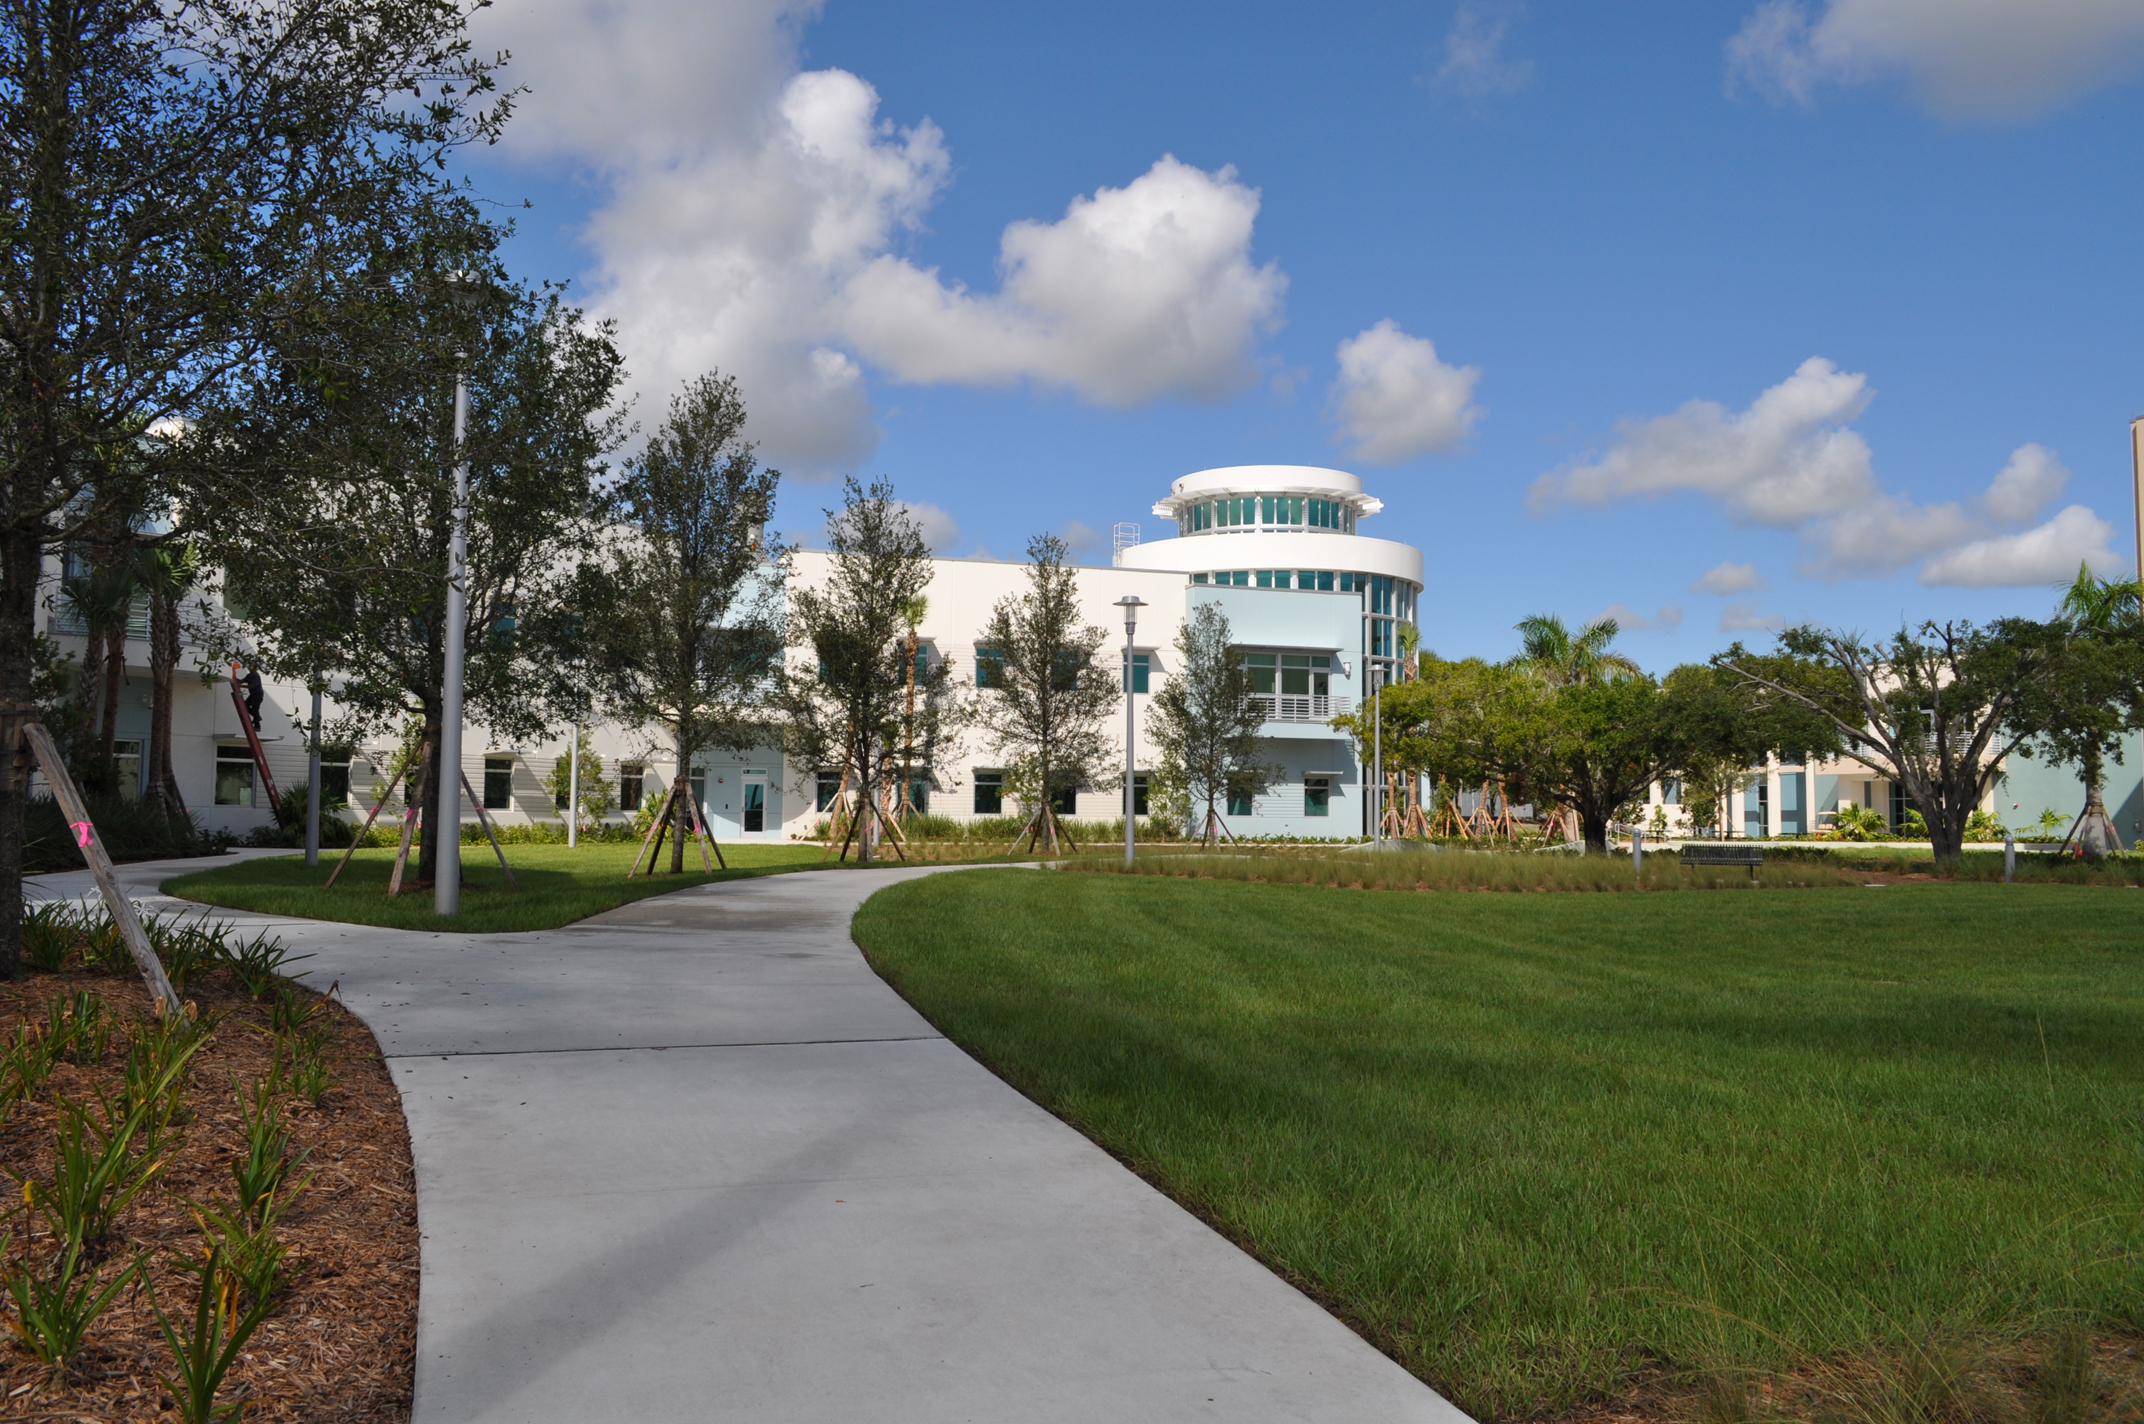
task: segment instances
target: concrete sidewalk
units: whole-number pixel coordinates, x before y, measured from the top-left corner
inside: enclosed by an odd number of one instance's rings
[[[556,932],[471,936],[280,920],[318,988],[333,980],[388,1053],[415,1144],[423,1248],[416,1406],[417,1421],[979,1421],[1465,1421],[1465,1417],[1309,1301],[951,1045],[873,975],[847,934],[852,911],[874,890],[924,870],[806,872],[702,887],[643,901]],[[121,867],[145,893],[173,867]]]

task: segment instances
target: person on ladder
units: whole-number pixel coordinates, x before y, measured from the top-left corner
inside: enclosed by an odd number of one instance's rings
[[[256,732],[262,730],[260,712],[264,697],[264,689],[262,680],[257,670],[249,669],[243,680],[245,692],[244,703],[247,714]]]

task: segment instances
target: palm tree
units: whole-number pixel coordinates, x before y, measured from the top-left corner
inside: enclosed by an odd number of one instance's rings
[[[149,601],[150,662],[152,694],[150,735],[147,750],[147,800],[161,808],[166,816],[183,822],[188,814],[173,772],[171,752],[174,674],[181,655],[181,604],[200,578],[203,569],[195,545],[162,543],[143,547],[136,560],[136,576]]]
[[[2094,578],[2088,564],[2081,563],[2077,578],[2064,593],[2059,610],[2077,635],[2088,637],[2099,636],[2134,628],[2144,616],[2144,580],[2111,581]],[[2080,759],[2081,778],[2086,792],[2085,806],[2065,843],[2095,823],[2113,845],[2121,844],[2103,802],[2104,757],[2097,743],[2085,744]]]
[[[1522,650],[1516,662],[1554,686],[1593,685],[1638,676],[1641,670],[1631,658],[1607,650],[1620,631],[1615,619],[1605,616],[1592,621],[1574,635],[1556,615],[1533,615],[1514,625],[1522,636]]]

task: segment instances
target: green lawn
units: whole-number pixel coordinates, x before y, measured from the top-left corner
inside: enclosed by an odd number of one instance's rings
[[[1101,875],[979,872],[914,881],[880,892],[857,917],[856,936],[879,971],[950,1037],[1335,1310],[1463,1407],[1485,1419],[1554,1411],[1601,1396],[1656,1368],[1722,1370],[1871,1354],[1918,1335],[2029,1332],[2066,1315],[2112,1331],[2144,1327],[2144,898],[2120,888],[1946,884],[1702,894],[1410,894]]]
[[[592,843],[573,848],[552,844],[513,844],[504,848],[522,888],[510,892],[489,844],[463,845],[464,885],[461,914],[445,921],[433,913],[430,889],[389,898],[385,893],[395,853],[393,849],[360,849],[330,891],[321,889],[341,852],[323,853],[321,866],[308,869],[300,856],[260,858],[165,880],[160,887],[165,893],[219,906],[303,917],[413,929],[451,928],[472,933],[550,929],[640,898],[703,883],[815,867],[828,862],[818,846],[773,844],[725,845],[722,851],[732,869],[701,872],[697,847],[687,846],[687,873],[625,878],[637,847],[622,843]],[[667,847],[660,863],[669,865]]]

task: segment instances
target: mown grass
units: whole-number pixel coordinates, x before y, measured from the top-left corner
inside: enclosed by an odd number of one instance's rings
[[[1478,1418],[1565,1411],[1664,1370],[1731,1378],[1823,1360],[1899,1358],[1930,1338],[2014,1337],[2069,1319],[2103,1332],[2144,1326],[2144,897],[2067,887],[1931,884],[1754,894],[1590,895],[1381,894],[1215,880],[982,872],[903,883],[866,903],[854,931],[877,969],[949,1036],[1333,1309]]]
[[[1560,891],[1607,893],[1638,891],[1793,889],[1864,885],[1867,875],[1816,860],[1772,863],[1756,868],[1680,865],[1673,852],[1648,855],[1639,869],[1627,857],[1507,852],[1427,852],[1248,847],[1221,853],[1165,851],[1138,854],[1127,868],[1120,851],[1073,856],[1062,863],[1065,870],[1114,875],[1155,876],[1381,890]]]
[[[637,847],[616,842],[576,846],[524,844],[504,848],[522,888],[511,892],[490,847],[463,848],[464,886],[461,913],[445,920],[433,913],[431,889],[385,895],[395,853],[392,849],[359,849],[332,889],[322,889],[336,859],[325,854],[319,867],[307,867],[300,856],[257,858],[163,881],[163,893],[218,906],[292,916],[411,929],[449,929],[479,933],[539,930],[556,927],[644,897],[705,883],[821,866],[827,860],[820,847],[773,844],[723,845],[730,870],[700,871],[698,848],[687,846],[687,872],[625,878]]]

